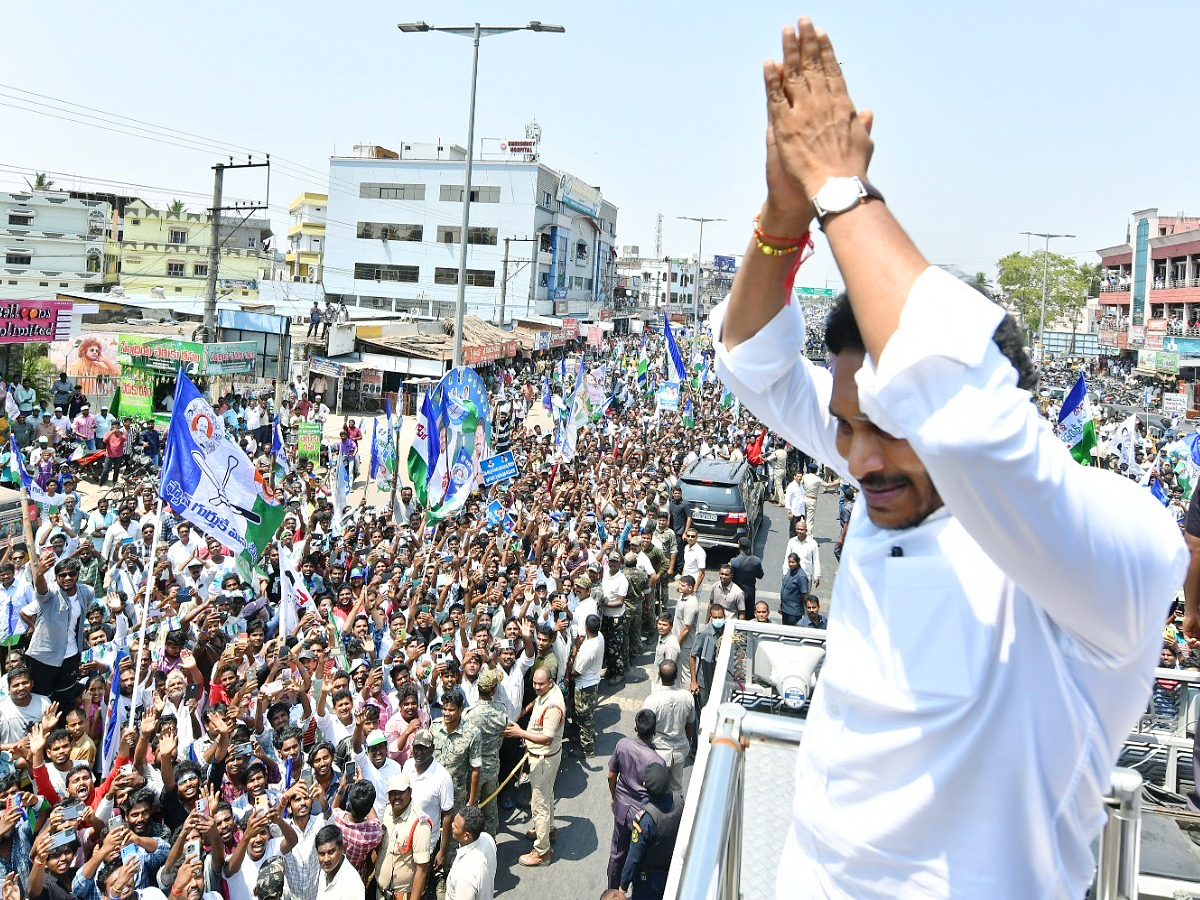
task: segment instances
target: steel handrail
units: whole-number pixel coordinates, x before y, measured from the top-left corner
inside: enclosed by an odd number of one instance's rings
[[[1097,854],[1097,865],[1094,889],[1091,896],[1097,900],[1137,900],[1140,861],[1142,776],[1133,769],[1119,767],[1113,770],[1111,791],[1106,799],[1108,818],[1100,837]]]

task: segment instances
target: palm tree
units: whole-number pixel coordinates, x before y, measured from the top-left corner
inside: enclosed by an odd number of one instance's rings
[[[36,191],[49,191],[52,187],[54,183],[46,173],[35,173],[35,179],[32,183],[26,178],[26,182],[30,189]]]
[[[1079,274],[1084,281],[1086,286],[1086,297],[1095,297],[1099,296],[1100,288],[1104,274],[1102,265],[1098,263],[1094,264],[1081,263],[1079,266]]]
[[[168,208],[168,213],[177,216],[182,216],[186,208],[183,200],[178,199],[174,199],[170,204]]]
[[[982,271],[978,271],[971,279],[971,284],[979,290],[989,296],[994,295],[995,289],[986,273]]]

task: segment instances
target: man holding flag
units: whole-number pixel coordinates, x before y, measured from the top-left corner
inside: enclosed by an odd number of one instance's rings
[[[407,464],[407,471],[419,504],[425,508],[432,502],[440,501],[441,495],[440,490],[434,497],[430,498],[429,487],[442,456],[439,430],[440,408],[428,390],[423,396],[417,419],[416,434],[410,449]]]

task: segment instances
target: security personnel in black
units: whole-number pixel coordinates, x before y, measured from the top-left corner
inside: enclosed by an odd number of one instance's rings
[[[643,784],[649,796],[649,802],[632,814],[632,834],[629,850],[621,876],[621,887],[628,892],[632,884],[631,900],[662,900],[683,810],[683,798],[681,793],[671,793],[669,772],[661,763],[653,763],[645,768]]]

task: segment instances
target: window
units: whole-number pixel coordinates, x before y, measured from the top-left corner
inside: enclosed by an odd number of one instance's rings
[[[584,290],[588,291],[592,291],[593,287],[593,279],[589,277],[584,279]]]
[[[496,246],[498,238],[498,232],[497,228],[477,227],[468,227],[468,243],[474,245]],[[461,243],[461,228],[456,226],[438,226],[437,237],[437,243],[456,244]]]
[[[186,273],[186,265],[184,262],[174,261],[167,261],[167,275],[170,277],[184,277]]]
[[[59,283],[59,288],[67,288],[69,287],[69,283],[67,282],[63,282]]]
[[[134,218],[132,218],[130,222],[131,226],[139,226],[140,224],[140,219]]]
[[[575,255],[577,264],[587,263],[589,252],[588,245],[583,241],[578,241],[576,245]]]
[[[552,243],[550,235],[546,233],[541,233],[539,241],[539,247],[541,252],[551,252],[552,248]]]
[[[456,285],[458,282],[458,273],[456,268],[440,267],[435,267],[434,283],[442,285]]]
[[[173,244],[186,244],[187,240],[188,234],[186,229],[169,229],[169,238],[168,243]]]
[[[6,264],[11,265],[32,265],[32,252],[18,249],[16,250],[11,249],[6,251]]]
[[[679,302],[679,295],[675,292],[671,292],[670,297],[670,302],[675,303]]]
[[[14,210],[9,213],[8,220],[8,225],[28,227],[33,226],[34,212],[29,210]]]
[[[471,203],[500,203],[500,186],[479,186],[471,188]],[[440,188],[440,201],[462,202],[464,190],[464,185],[450,185],[442,184]]]
[[[542,206],[548,209],[553,209],[553,194],[547,191],[542,193]]]
[[[179,287],[174,287],[174,292],[178,293],[182,293],[183,288]]]
[[[466,282],[468,286],[487,287],[495,287],[495,270],[486,270],[468,269],[466,272]]]
[[[672,270],[670,279],[672,283],[677,283],[678,279],[678,272]]]
[[[385,281],[417,283],[419,274],[419,267],[415,266],[363,263],[356,263],[354,267],[354,278],[360,280]]]
[[[257,236],[247,236],[247,247],[253,249],[257,247]]]
[[[208,263],[195,263],[193,266],[193,275],[197,277],[207,277],[209,268]]]
[[[356,236],[362,239],[375,239],[405,241],[421,241],[423,237],[423,226],[414,224],[379,223],[375,222],[358,222]],[[313,243],[314,247],[319,246],[319,239],[314,239]]]
[[[542,288],[548,288],[548,272],[541,272],[539,278],[539,286]]]
[[[360,198],[371,199],[410,200],[425,201],[425,184],[375,183],[360,183]]]

